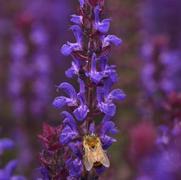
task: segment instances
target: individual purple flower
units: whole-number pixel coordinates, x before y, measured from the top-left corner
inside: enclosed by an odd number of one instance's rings
[[[62,83],[56,88],[61,89],[70,97],[60,96],[58,98],[57,96],[53,102],[53,106],[55,106],[57,108],[61,108],[66,105],[71,106],[76,106],[77,104],[77,94],[73,86],[70,84],[66,82]]]
[[[83,165],[80,159],[77,158],[73,160],[72,159],[68,159],[66,162],[67,167],[69,170],[69,179],[70,177],[79,178],[81,176],[83,169]]]
[[[73,62],[72,60],[72,65],[65,73],[68,78],[72,78],[77,75],[78,77],[80,69],[80,65],[78,61],[79,60],[74,60]]]
[[[76,24],[81,25],[83,22],[83,17],[81,16],[75,15],[71,15],[71,22],[75,23]]]
[[[81,8],[84,6],[85,2],[85,0],[79,0]]]
[[[98,58],[97,59],[95,54],[93,54],[91,64],[91,69],[89,73],[86,74],[91,78],[91,79],[94,83],[99,84],[101,80],[108,78],[113,82],[116,82],[117,80],[117,74],[115,68],[115,66],[113,65],[109,65],[106,63],[102,61],[108,61],[105,58],[105,57]],[[101,65],[100,71],[97,71],[97,64],[100,63]]]
[[[113,45],[118,46],[120,46],[122,42],[122,40],[116,36],[114,35],[110,35],[104,36],[103,34],[102,39],[102,47],[104,48],[113,44]]]
[[[93,54],[92,56],[91,65],[91,69],[89,73],[88,72],[88,76],[90,76],[91,80],[95,83],[99,83],[100,81],[104,76],[102,75],[104,75],[103,72],[98,72],[97,69],[97,60],[99,59],[96,58],[96,54]]]
[[[107,33],[109,29],[110,25],[110,19],[105,19],[101,21],[100,20],[99,16],[100,18],[100,12],[101,10],[99,5],[94,8],[95,20],[95,24],[94,25],[96,30],[97,30],[102,33]]]
[[[79,104],[78,108],[75,109],[73,113],[74,113],[75,116],[78,121],[83,121],[86,117],[89,111],[88,107],[86,103],[88,102],[86,102],[85,93],[85,86],[84,81],[83,81],[80,79],[78,79],[80,87],[80,91],[77,97],[78,97],[79,103]]]
[[[116,124],[109,119],[111,119],[110,117],[105,115],[105,116],[102,121],[101,126],[100,136],[103,147],[104,150],[105,148],[105,150],[109,148],[115,141],[116,143],[116,139],[113,138],[109,135],[113,135],[117,133],[118,133],[118,131],[115,125]]]
[[[109,93],[110,89],[110,84],[108,80],[107,83],[102,87],[98,87],[97,90],[97,94],[98,108],[99,108],[101,112],[105,113],[107,115],[114,116],[116,112],[116,106],[113,101],[115,100],[119,100],[120,101],[124,100],[126,96],[124,92],[123,91],[119,89],[115,89],[110,92]]]
[[[77,51],[81,51],[82,49],[82,32],[81,28],[77,25],[73,25],[70,29],[73,31],[76,41],[76,43],[73,43],[67,42],[67,44],[64,44],[61,49],[62,54],[66,56],[70,55],[71,53]]]

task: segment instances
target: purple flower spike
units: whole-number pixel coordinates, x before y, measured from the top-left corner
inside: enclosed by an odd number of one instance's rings
[[[73,86],[68,83],[62,83],[58,88],[63,90],[68,96],[60,96],[56,98],[53,103],[54,106],[59,108],[65,106],[69,108],[61,113],[64,118],[61,126],[62,128],[60,134],[59,139],[64,155],[63,157],[68,174],[65,179],[69,180],[88,179],[97,179],[110,165],[109,159],[105,150],[106,150],[117,140],[110,136],[117,133],[118,131],[115,124],[111,119],[116,113],[116,106],[114,101],[121,101],[125,99],[126,95],[121,89],[112,89],[113,84],[118,81],[118,78],[115,65],[109,64],[108,57],[109,49],[111,49],[112,45],[119,46],[123,41],[116,36],[107,34],[110,26],[110,19],[101,19],[102,12],[104,5],[104,0],[79,0],[80,3],[79,14],[73,14],[71,17],[71,22],[75,24],[70,28],[75,36],[76,42],[74,43],[68,42],[62,46],[61,51],[65,56],[71,55],[73,59],[71,66],[65,73],[68,78],[77,78],[80,88],[78,94]],[[99,148],[99,153],[105,156],[105,160],[103,163],[100,158],[94,155]],[[96,119],[100,114],[102,121]],[[100,164],[98,168],[97,164]]]

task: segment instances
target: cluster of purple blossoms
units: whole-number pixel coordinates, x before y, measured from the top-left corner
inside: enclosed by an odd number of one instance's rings
[[[63,120],[59,138],[61,146],[64,151],[64,165],[68,171],[67,179],[71,180],[78,179],[88,179],[92,177],[96,178],[110,165],[109,160],[106,154],[106,150],[117,140],[109,135],[117,133],[118,131],[112,119],[116,112],[116,108],[115,101],[123,101],[126,95],[121,89],[112,89],[113,84],[118,81],[115,65],[109,65],[108,56],[112,45],[118,46],[123,42],[116,35],[107,35],[110,24],[110,19],[105,19],[101,20],[102,13],[104,4],[104,0],[80,0],[80,7],[78,13],[71,16],[71,21],[74,25],[70,28],[75,36],[76,42],[68,42],[62,46],[61,51],[63,55],[67,56],[71,55],[73,59],[71,67],[65,72],[67,77],[77,79],[79,86],[79,91],[68,82],[64,82],[57,86],[57,91],[62,91],[66,94],[55,98],[53,102],[53,106],[60,109],[66,106],[68,108],[62,112]]]
[[[6,167],[0,168],[0,180],[10,180],[8,179],[17,180],[24,180],[26,179],[22,176],[14,175],[13,174],[17,166],[18,162],[17,160],[12,160],[8,162],[5,166]],[[10,150],[14,147],[14,145],[13,141],[7,138],[2,138],[4,139],[0,139],[0,157],[5,151]]]

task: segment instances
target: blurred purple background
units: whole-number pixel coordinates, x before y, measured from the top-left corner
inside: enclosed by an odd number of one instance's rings
[[[127,98],[125,102],[119,105],[119,110],[115,119],[121,133],[117,136],[118,142],[114,144],[110,151],[111,166],[102,179],[115,180],[129,180],[133,179],[142,180],[181,180],[181,174],[179,170],[181,167],[181,143],[179,139],[180,135],[181,109],[181,13],[181,0],[106,0],[106,5],[105,16],[112,18],[111,33],[115,34],[122,38],[124,43],[122,47],[113,50],[111,57],[111,61],[116,64],[120,80],[118,86],[122,88],[127,94]],[[78,5],[78,1],[68,0],[20,0],[16,1],[12,0],[0,0],[0,138],[7,137],[13,140],[15,144],[14,151],[5,153],[4,157],[0,161],[0,169],[10,158],[17,158],[19,161],[17,173],[24,175],[30,179],[35,179],[36,170],[39,166],[38,157],[38,152],[42,149],[37,136],[42,130],[42,122],[48,122],[54,125],[58,125],[60,121],[59,113],[52,106],[52,101],[56,95],[56,85],[65,79],[64,71],[70,66],[71,58],[63,57],[60,53],[60,48],[63,43],[73,38],[69,30],[70,24],[69,19],[70,15],[76,12]],[[168,165],[165,168],[164,163]]]

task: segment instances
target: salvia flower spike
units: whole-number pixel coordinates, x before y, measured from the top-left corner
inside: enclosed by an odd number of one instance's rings
[[[113,84],[118,81],[116,70],[116,66],[109,64],[108,57],[111,47],[121,45],[122,41],[117,36],[107,34],[110,26],[110,19],[105,19],[101,20],[102,13],[104,4],[104,0],[79,0],[80,6],[79,13],[71,15],[71,21],[73,24],[70,28],[75,37],[75,42],[71,42],[67,41],[61,48],[61,53],[66,56],[71,55],[73,59],[71,66],[65,73],[68,78],[76,78],[79,85],[79,90],[73,87],[70,83],[64,82],[57,86],[58,92],[64,92],[64,95],[61,95],[55,98],[53,102],[53,106],[59,109],[66,107],[68,108],[61,113],[63,119],[60,132],[59,139],[62,149],[67,152],[65,153],[64,161],[68,172],[67,179],[81,179],[98,178],[110,165],[110,161],[106,152],[106,150],[117,140],[109,135],[119,132],[118,131],[112,119],[116,112],[116,102],[124,100],[126,94],[120,89],[112,89]]]

